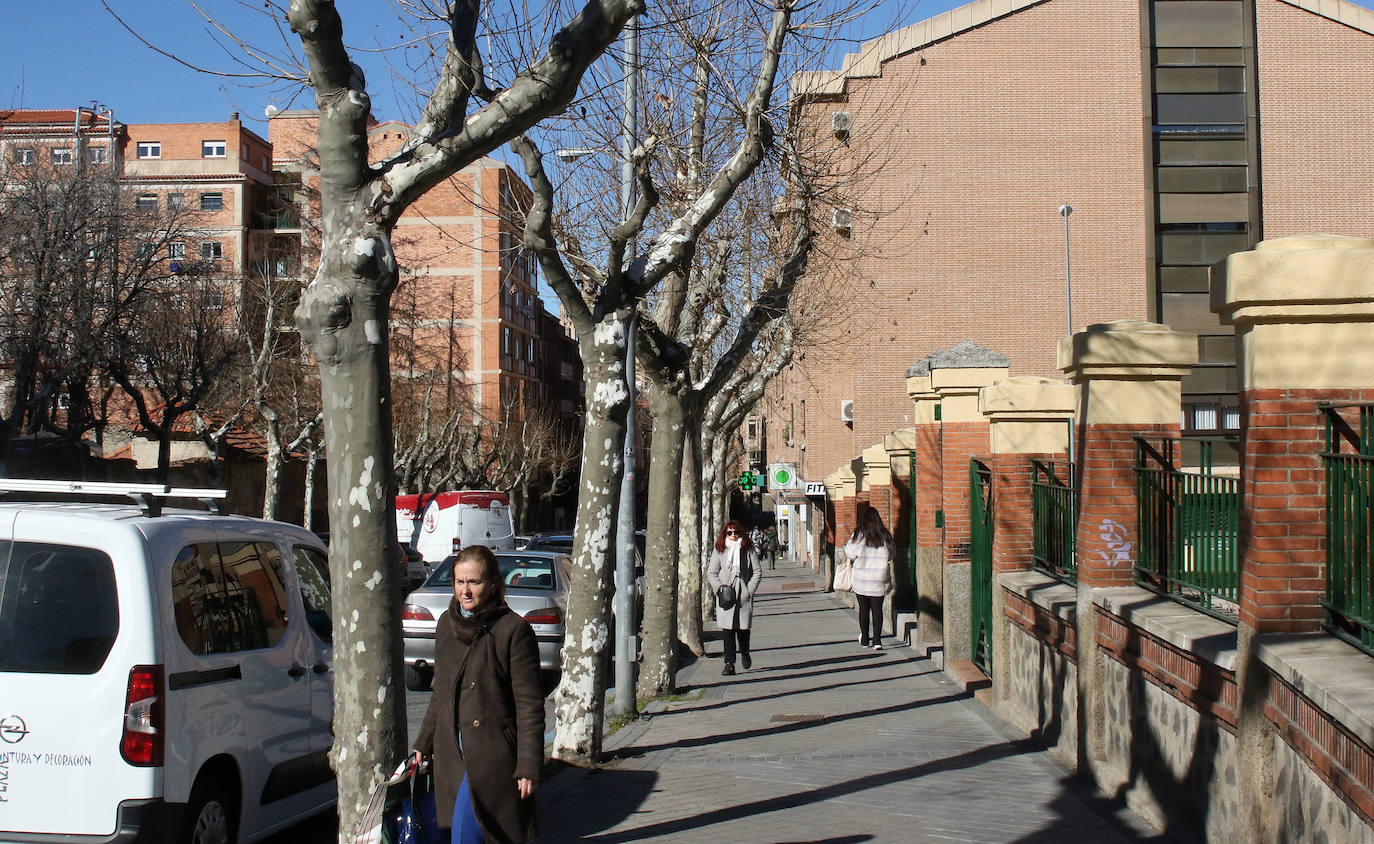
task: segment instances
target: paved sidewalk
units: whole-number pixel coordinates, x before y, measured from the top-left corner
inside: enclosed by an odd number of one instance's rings
[[[855,616],[834,597],[816,589],[807,569],[783,564],[767,573],[754,609],[753,670],[722,678],[719,640],[710,638],[707,657],[688,666],[678,674],[686,699],[650,707],[647,714],[606,741],[615,758],[600,770],[563,772],[540,789],[545,842],[582,841],[615,842],[645,841],[846,844],[853,842],[975,841],[984,842],[1107,842],[1156,840],[1156,833],[1127,811],[1094,794],[1081,780],[1071,779],[1033,742],[1021,739],[911,650],[896,645],[880,653],[858,646]]]

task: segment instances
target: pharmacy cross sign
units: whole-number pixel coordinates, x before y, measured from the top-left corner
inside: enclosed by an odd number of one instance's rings
[[[748,492],[753,490],[758,484],[759,480],[758,476],[752,470],[745,470],[740,475],[738,481],[741,490]]]

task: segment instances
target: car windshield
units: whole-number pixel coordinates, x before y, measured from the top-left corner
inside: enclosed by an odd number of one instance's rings
[[[497,556],[502,578],[507,586],[528,589],[554,590],[553,558],[540,555],[501,554]],[[425,583],[425,587],[451,587],[453,580],[452,571],[456,556],[450,556],[432,573]]]

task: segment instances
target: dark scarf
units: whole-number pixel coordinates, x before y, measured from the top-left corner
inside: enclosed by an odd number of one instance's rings
[[[469,646],[482,634],[489,632],[496,623],[509,609],[502,601],[480,609],[470,617],[464,617],[459,600],[455,597],[451,599],[448,616],[452,631],[459,642]]]

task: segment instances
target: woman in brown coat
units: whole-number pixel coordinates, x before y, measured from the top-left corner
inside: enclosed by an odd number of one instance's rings
[[[543,759],[544,709],[536,637],[527,623],[505,605],[504,585],[496,558],[486,546],[470,546],[462,550],[452,566],[454,598],[436,626],[436,664],[431,701],[415,743],[416,756],[432,757],[439,822],[452,816],[454,844],[524,842],[535,836],[534,790],[538,783]]]

